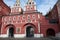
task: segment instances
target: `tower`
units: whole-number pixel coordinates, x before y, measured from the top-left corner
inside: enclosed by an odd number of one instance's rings
[[[30,12],[35,11],[36,11],[36,3],[32,0],[28,0],[26,7],[25,5],[26,10],[24,11],[32,11]]]
[[[60,0],[58,0],[56,5],[57,5],[58,14],[59,20],[59,27],[60,25]]]
[[[16,2],[12,8],[11,9],[11,13],[14,14],[20,14],[22,12],[22,8],[20,6],[20,0],[16,0]]]
[[[14,6],[17,6],[15,7],[19,6],[20,8],[20,0],[16,0],[16,2]]]

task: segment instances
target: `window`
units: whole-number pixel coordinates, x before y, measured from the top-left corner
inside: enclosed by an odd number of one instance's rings
[[[53,19],[48,22],[52,24],[57,24],[59,22],[55,19]]]
[[[28,3],[31,4],[31,2]]]
[[[16,5],[17,7],[17,4]]]
[[[46,20],[47,19],[50,17],[46,16]]]
[[[31,3],[34,4],[34,2]]]

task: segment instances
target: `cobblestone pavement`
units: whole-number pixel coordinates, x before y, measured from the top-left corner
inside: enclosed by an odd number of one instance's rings
[[[46,38],[48,37],[44,38],[0,38],[0,40],[60,40],[60,38],[50,37]]]

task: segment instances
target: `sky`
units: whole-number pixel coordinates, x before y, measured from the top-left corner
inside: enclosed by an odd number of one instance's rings
[[[49,12],[49,10],[51,10],[55,4],[56,4],[57,0],[34,0],[34,2],[35,2],[37,7],[37,11],[42,13],[44,15],[48,14],[46,13]],[[13,7],[14,3],[15,5],[16,0],[4,0],[4,1],[8,6]],[[28,1],[29,0],[20,0],[20,6],[24,9],[26,7],[24,7]]]

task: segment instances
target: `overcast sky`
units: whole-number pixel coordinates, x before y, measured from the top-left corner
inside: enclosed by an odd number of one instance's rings
[[[44,16],[47,12],[49,12],[50,8],[51,10],[55,4],[56,4],[57,0],[34,0],[36,3],[37,9],[38,11],[43,13]],[[16,1],[17,0],[4,0],[4,1],[8,6],[13,7],[13,6]],[[21,7],[24,8],[26,8],[23,6],[25,6],[28,0],[20,0]]]

